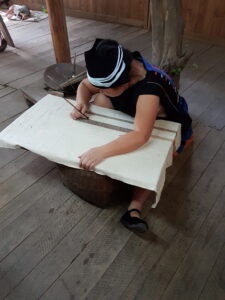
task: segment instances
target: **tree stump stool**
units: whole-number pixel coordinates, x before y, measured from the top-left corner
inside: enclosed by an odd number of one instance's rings
[[[107,176],[99,175],[93,172],[84,170],[71,168],[63,165],[57,164],[58,169],[63,183],[64,185],[77,195],[86,201],[98,207],[103,208],[113,203],[123,202],[131,199],[132,190],[133,188],[132,186],[113,179]]]

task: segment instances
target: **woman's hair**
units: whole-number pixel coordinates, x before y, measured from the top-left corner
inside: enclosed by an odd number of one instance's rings
[[[113,88],[121,85],[125,83],[129,82],[129,75],[131,67],[133,56],[131,52],[120,45],[117,41],[109,39],[96,39],[96,40],[93,46],[89,51],[85,52],[85,56],[86,64],[88,72],[88,78],[91,83],[96,86],[102,88]]]

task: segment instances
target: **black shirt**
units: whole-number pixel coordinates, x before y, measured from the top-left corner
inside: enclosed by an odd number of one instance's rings
[[[134,117],[136,113],[136,106],[138,99],[139,95],[157,95],[160,99],[160,103],[164,108],[167,115],[170,114],[171,106],[177,109],[178,96],[174,89],[165,78],[161,77],[160,73],[156,73],[151,71],[147,71],[145,78],[129,88],[123,92],[120,96],[116,97],[110,97],[110,101],[111,100],[115,109],[122,111]],[[173,103],[171,105],[167,105],[168,101]]]
[[[120,96],[116,97],[109,97],[115,109],[123,112],[133,117],[135,116],[136,112],[136,107],[139,95],[154,95],[160,97],[160,103],[164,109],[166,114],[166,118],[160,118],[181,123],[185,127],[189,127],[191,123],[191,119],[188,114],[188,113],[183,111],[183,108],[179,104],[179,95],[176,88],[173,87],[168,79],[164,76],[157,72],[151,71],[147,71],[145,78],[129,88],[123,92]],[[134,52],[134,58],[142,62],[142,58],[138,52]]]

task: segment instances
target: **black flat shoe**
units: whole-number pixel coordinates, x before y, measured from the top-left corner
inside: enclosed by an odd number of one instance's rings
[[[130,210],[129,210],[121,217],[120,222],[127,228],[133,231],[138,233],[142,233],[146,232],[149,228],[147,222],[146,222],[142,219],[137,217],[133,217],[129,214],[133,211],[137,211],[140,215],[142,213],[137,209],[132,209]]]

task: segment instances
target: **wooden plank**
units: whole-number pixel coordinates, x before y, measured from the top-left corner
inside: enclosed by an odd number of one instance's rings
[[[162,218],[158,218],[151,216],[149,223],[151,230],[149,233],[143,236],[131,235],[128,241],[103,275],[96,283],[96,284],[89,292],[85,299],[90,300],[99,299],[139,299],[137,294],[129,291],[136,288],[136,280],[139,284],[140,277],[143,281],[143,276],[146,276],[145,272],[152,266],[157,263],[157,261],[167,245],[167,241],[174,235],[174,230],[171,229]],[[125,291],[130,282],[133,284]],[[148,266],[146,262],[148,256]],[[153,298],[144,298],[147,299],[155,299]],[[138,271],[142,268],[142,272]]]
[[[5,96],[15,91],[15,89],[9,86],[6,87],[2,89],[0,89],[0,98]]]
[[[1,98],[0,99],[0,123],[26,110],[27,108],[27,106],[26,101],[25,101],[21,91],[16,91],[14,92],[9,94]]]
[[[224,79],[224,66],[225,60],[223,56],[218,62],[211,70],[202,76],[202,78],[197,81],[187,90],[183,94],[187,100],[189,105],[189,109],[193,118],[201,121],[206,124],[208,124],[209,115],[207,117],[207,112],[210,106],[211,113],[216,112],[217,108],[215,101],[218,96],[220,96],[223,91],[221,89],[222,83]],[[204,114],[206,115],[204,119]]]
[[[34,61],[35,63],[34,57],[44,49],[52,49],[52,47],[50,41],[50,36],[48,35],[44,35],[40,37],[39,38],[38,36],[36,40],[31,40],[27,41],[20,37],[21,44],[21,48],[17,50],[17,55],[16,55],[11,51],[4,51],[2,54],[2,58],[3,58],[0,63],[1,69],[5,68],[7,70],[11,65],[15,65],[20,62],[24,63],[23,64],[23,68],[26,68],[29,59]],[[30,34],[30,30],[25,33],[28,37]],[[1,77],[1,82],[3,81],[4,77]],[[3,75],[5,74],[0,74]]]
[[[12,149],[5,149],[1,148],[0,151],[0,158],[1,156],[0,163],[0,168],[4,167],[7,164],[15,159],[21,155],[23,155],[25,151],[25,150],[20,149],[16,150]]]
[[[211,103],[203,112],[200,116],[200,117],[202,121],[203,122],[208,124],[208,126],[213,127],[219,130],[223,129],[225,125],[224,114],[225,116],[225,110],[224,97],[222,96],[217,96],[215,95],[212,99]]]
[[[16,219],[33,206],[44,197],[45,197],[51,193],[54,194],[56,189],[58,193],[62,188],[63,190],[63,185],[61,184],[59,176],[57,170],[54,168],[47,173],[42,177],[34,184],[30,186],[15,198],[11,201],[4,207],[0,211],[0,219],[1,229],[5,228],[15,221]],[[64,193],[71,196],[73,194],[64,187]],[[32,195],[33,192],[33,197]]]
[[[34,155],[32,160],[27,160],[24,167],[22,163],[22,168],[17,170],[16,173],[11,176],[6,180],[2,182],[1,186],[0,195],[0,209],[6,205],[14,198],[25,190],[31,185],[33,184],[53,168],[53,163],[46,160],[40,157]],[[31,155],[27,151],[22,159]]]
[[[68,299],[68,297],[73,296],[77,299],[85,298],[88,291],[101,276],[105,270],[126,242],[131,234],[124,229],[119,227],[118,219],[120,212],[118,213],[119,209],[114,210],[114,212],[109,214],[110,210],[104,210],[102,214],[97,218],[93,224],[94,229],[96,232],[96,224],[98,229],[97,236],[93,235],[91,239],[89,238],[85,244],[84,240],[86,232],[81,236],[81,242],[83,245],[83,250],[75,240],[74,233],[69,235],[70,242],[66,249],[68,249],[68,255],[72,246],[73,252],[73,256],[70,259],[70,263],[68,266],[69,260],[68,256],[66,261],[64,260],[67,264],[65,272],[61,275],[62,271],[62,262],[58,263],[58,267],[54,262],[56,258],[58,262],[61,261],[61,254],[65,248],[65,244],[55,251],[54,255],[48,259],[48,269],[45,268],[47,261],[45,261],[45,264],[40,264],[38,269],[34,270],[34,272],[27,277],[23,284],[18,287],[12,295],[18,295],[23,297],[24,293],[24,289],[28,281],[30,282],[34,278],[38,278],[37,284],[34,288],[27,296],[36,297],[42,296],[42,299]],[[43,294],[47,288],[46,280],[51,276],[51,277],[56,279],[44,295]],[[41,274],[43,274],[43,267],[49,275],[44,278]],[[59,275],[57,279],[55,273]]]
[[[45,30],[47,31],[43,33],[43,30],[41,30],[41,26],[37,22],[35,28],[30,24],[27,22],[23,22],[27,25],[25,26],[20,26],[18,23],[18,26],[12,27],[10,27],[11,36],[15,42],[16,46],[16,49],[20,49],[24,44],[23,42],[23,38],[24,38],[25,43],[26,41],[25,45],[34,39],[35,39],[35,35],[31,35],[30,37],[26,35],[29,32],[33,29],[34,30],[34,34],[37,34],[37,39],[39,36],[46,35],[47,32],[48,34],[48,30]],[[12,21],[10,22],[14,22],[16,21]],[[23,36],[23,32],[24,32],[24,36]],[[22,21],[21,23],[23,23]]]
[[[40,81],[35,81],[31,84],[22,88],[22,91],[25,99],[32,103],[35,103],[40,100],[48,94],[47,90],[45,90],[46,83],[45,83],[43,79],[38,80]]]
[[[199,80],[207,73],[211,72],[211,70],[215,65],[219,63],[222,57],[224,57],[224,51],[223,47],[215,46],[213,46],[205,52],[197,57],[197,59],[191,58],[191,59],[185,69],[182,71],[181,76],[181,84],[182,82],[182,78],[185,78],[185,80],[181,86],[182,91],[186,90],[188,88],[194,83]],[[191,64],[196,63],[198,67],[197,69],[193,68]]]
[[[218,144],[214,149],[207,161],[205,161],[205,171],[198,167],[195,172],[191,171],[191,177],[183,177],[182,181],[179,185],[180,178],[176,178],[164,192],[167,201],[163,201],[163,197],[155,212],[156,216],[163,214],[167,224],[174,232],[166,242],[167,247],[165,247],[159,258],[157,257],[154,264],[151,263],[151,254],[145,261],[136,274],[122,295],[122,299],[129,299],[138,295],[138,299],[157,299],[161,298],[177,269],[182,262],[188,250],[204,222],[209,212],[215,203],[215,199],[219,196],[224,186],[224,169],[221,165],[221,158],[224,159],[224,134],[218,133]],[[197,149],[191,159],[193,165],[195,165],[202,155],[202,149]],[[193,186],[193,190],[184,186],[189,184],[188,180],[194,180],[194,173],[201,171]],[[213,134],[217,134],[214,130],[210,135],[212,136],[205,139],[205,145],[201,144],[203,148],[208,142],[213,139]],[[154,231],[157,236],[161,236],[161,230],[157,227],[160,232]],[[186,166],[185,170],[187,175],[189,171]],[[179,192],[179,186],[181,186],[181,191]]]
[[[95,240],[95,236],[100,233],[111,218],[112,214],[114,215],[114,209],[101,210],[86,204],[84,204],[89,206],[87,207],[82,214],[83,218],[55,248],[53,252],[48,254],[39,264],[36,268],[32,270],[16,288],[9,295],[8,299],[12,299],[16,296],[22,298],[26,297],[35,299],[41,296],[54,282],[61,274],[66,269],[84,253],[91,243],[92,245]],[[27,286],[27,283],[33,281],[32,288]],[[36,280],[32,281],[35,276]],[[87,217],[83,217],[85,213]],[[31,255],[29,259],[32,259]],[[59,296],[60,298],[61,292]]]
[[[12,252],[0,263],[1,270],[5,270],[0,279],[1,296],[4,297],[10,294],[11,291],[36,267],[38,268],[38,264],[47,256],[51,253],[54,249],[71,229],[76,226],[81,229],[80,226],[82,226],[82,231],[86,231],[92,224],[99,213],[98,209],[84,202],[75,196],[69,198],[57,208],[55,204],[53,206],[49,211],[49,218],[46,219],[36,231],[30,235]],[[69,249],[64,249],[66,253],[72,251]],[[27,288],[24,292],[28,295]]]
[[[15,120],[21,115],[19,114],[21,113],[17,114],[6,120],[0,123],[0,131],[1,131],[5,128]]]
[[[55,189],[48,191],[39,199],[37,203],[40,201],[40,206],[33,205],[10,224],[2,229],[0,233],[1,237],[5,236],[4,241],[1,245],[0,253],[2,262],[3,265],[4,263],[3,259],[9,255],[9,253],[15,249],[34,231],[39,228],[42,223],[54,215],[55,210],[58,214],[58,206],[61,206],[66,200],[66,204],[64,204],[64,208],[70,209],[74,209],[78,208],[73,197],[71,200],[71,194],[68,195],[68,193],[59,188],[60,184]],[[65,225],[65,228],[61,227],[60,229],[60,224],[58,222],[58,226],[55,230],[56,235],[60,236],[63,230],[67,229],[70,230],[71,228],[71,224],[66,224],[62,218],[62,223],[61,225]],[[45,239],[45,243],[41,245],[46,249],[38,249],[42,251],[42,256],[44,251],[46,253],[48,248],[52,249],[51,248],[51,242],[46,241]],[[8,279],[3,277],[3,281],[1,277],[1,292],[4,292],[4,285],[7,280]],[[71,216],[66,217],[68,223],[71,223]],[[59,210],[62,216],[62,209]],[[43,236],[43,226],[42,228],[42,238]],[[76,219],[72,223],[74,225]],[[59,232],[57,235],[57,231]]]
[[[182,92],[182,94],[187,100],[191,105],[191,108],[197,117],[199,117],[203,110],[204,109],[213,101],[212,99],[215,94],[218,93],[216,87],[215,88],[216,83],[220,78],[224,76],[224,68],[223,66],[225,61],[223,57],[222,59],[220,59],[218,63],[214,65],[210,71],[211,72],[206,72],[201,78],[196,81],[186,90]]]
[[[0,169],[0,183],[1,185],[4,181],[8,180],[20,170],[21,170],[38,157],[34,154],[28,151],[23,151],[25,152],[21,155],[16,159],[15,159]]]
[[[225,88],[223,84],[225,79],[225,73],[222,73],[216,80],[213,84],[209,93],[208,98],[212,101],[208,101],[208,106],[207,104],[199,117],[202,121],[202,122],[207,123],[210,127],[214,127],[221,131],[225,125],[224,115],[225,111],[225,105],[223,100],[224,96]],[[224,58],[222,66],[223,65],[225,64],[225,60]]]
[[[192,49],[193,51],[193,56],[190,58],[195,58],[201,55],[205,52],[209,50],[212,46],[214,44],[207,41],[207,42],[203,40],[200,39],[200,40],[185,38],[184,39],[184,45],[186,45]]]
[[[9,83],[10,86],[16,89],[20,89],[23,88],[23,87],[33,83],[34,82],[38,81],[43,78],[43,74],[45,69],[44,67],[43,70],[38,71],[28,75],[29,76],[22,77],[24,78],[19,78]]]
[[[209,209],[209,214],[202,225],[200,231],[196,236],[190,248],[186,254],[184,259],[180,266],[177,270],[165,292],[162,299],[181,299],[185,300],[194,299],[198,299],[204,286],[210,272],[224,243],[225,225],[225,189],[217,197],[211,211]],[[225,157],[220,153],[225,150],[225,145],[218,154],[217,160]],[[224,295],[225,297],[225,290]]]
[[[209,277],[199,298],[199,300],[209,300],[213,299],[220,300],[224,300],[225,296],[224,283],[224,279],[225,261],[224,257],[225,249],[225,244],[220,251],[220,252],[215,265],[214,265]]]
[[[35,60],[32,60],[32,55],[28,55],[27,60],[26,64],[25,62],[26,60],[22,59],[18,62],[15,64],[11,63],[5,66],[3,66],[1,70],[5,73],[2,74],[4,74],[1,78],[1,83],[5,84],[18,79],[18,78],[22,78],[29,75],[39,71],[42,70],[49,65],[54,63],[53,54],[52,50],[50,48],[49,50],[41,52],[38,54],[42,57]]]
[[[15,207],[11,206],[14,212],[10,212],[10,207],[3,210],[0,218],[2,221],[6,220],[8,224],[1,229],[0,234],[2,236],[9,232],[0,247],[1,259],[1,270],[2,270],[0,278],[1,296],[5,296],[47,255],[51,252],[54,248],[74,226],[80,222],[84,218],[82,225],[84,231],[84,223],[90,226],[98,213],[98,209],[84,202],[75,196],[71,196],[71,192],[64,187],[60,182],[55,170],[54,170],[39,181],[37,185],[34,185],[20,195],[15,203]],[[38,193],[38,189],[43,190],[42,194]],[[28,201],[32,194],[34,199]],[[5,215],[7,213],[10,223]],[[17,233],[16,238],[12,235]],[[22,221],[26,218],[26,222]],[[47,188],[44,188],[47,184]]]
[[[0,163],[0,168],[1,168],[24,153],[25,153],[25,150],[19,149],[18,150],[12,149],[6,149],[0,148],[0,158],[1,156]],[[0,131],[4,129],[6,127],[18,117],[18,115],[16,115],[9,119],[8,119],[4,122],[0,123]]]

